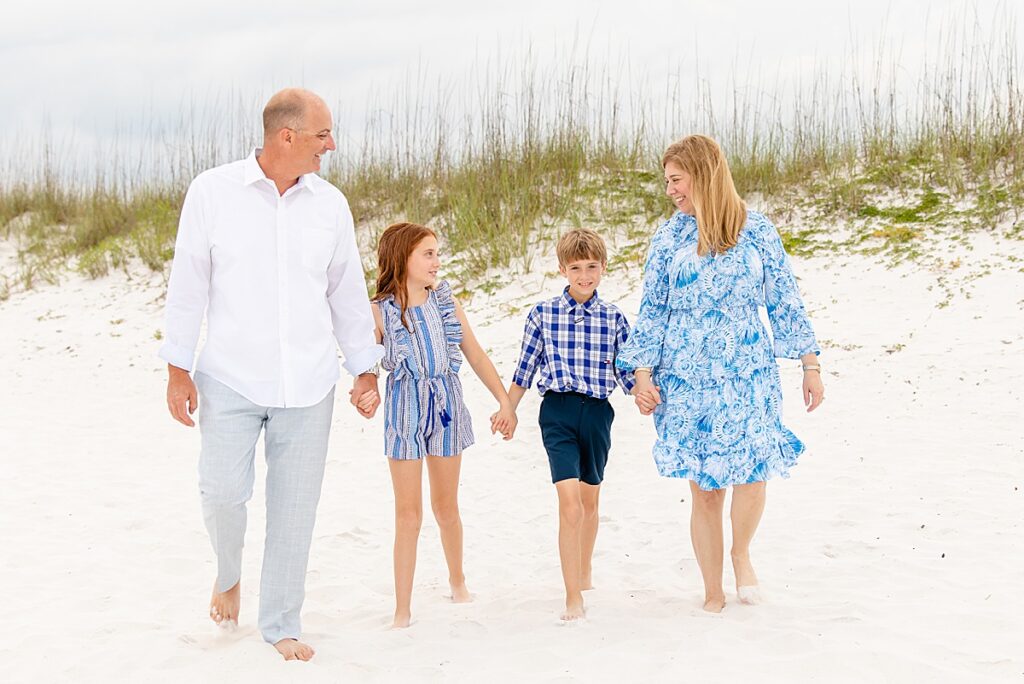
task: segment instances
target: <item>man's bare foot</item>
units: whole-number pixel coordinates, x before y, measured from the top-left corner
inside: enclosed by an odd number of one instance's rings
[[[274,644],[274,647],[281,653],[285,660],[290,660],[309,661],[315,654],[314,648],[295,639],[283,639]]]
[[[565,609],[560,616],[562,621],[569,622],[584,619],[586,615],[582,594],[578,594],[574,596],[567,596]]]
[[[240,581],[230,589],[224,592],[216,592],[216,584],[211,597],[209,613],[212,620],[219,625],[227,626],[231,623],[237,625],[240,606]]]
[[[396,611],[393,621],[392,629],[403,629],[408,627],[411,623],[411,614],[408,612],[404,612]]]
[[[473,596],[469,591],[464,581],[460,585],[452,584],[450,585],[451,591],[451,598],[454,603],[468,603],[473,601]]]
[[[758,579],[749,558],[749,554],[739,554],[733,553],[732,557],[738,597],[742,603],[749,604],[755,604],[760,602],[760,595],[758,589]]]

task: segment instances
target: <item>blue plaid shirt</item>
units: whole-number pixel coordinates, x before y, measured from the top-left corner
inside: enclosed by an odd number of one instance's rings
[[[513,383],[529,389],[535,374],[539,369],[538,388],[542,395],[549,390],[560,392],[575,392],[602,399],[607,397],[614,391],[616,380],[628,395],[634,384],[633,372],[615,368],[615,359],[618,351],[627,340],[630,328],[625,315],[615,306],[600,299],[596,292],[586,303],[578,303],[570,296],[566,287],[561,296],[536,304],[527,317],[521,353]]]

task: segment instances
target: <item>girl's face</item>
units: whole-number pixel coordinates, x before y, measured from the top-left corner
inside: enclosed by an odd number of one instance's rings
[[[436,282],[439,268],[441,264],[438,253],[438,245],[435,236],[428,235],[416,244],[407,261],[407,286],[411,288],[425,288],[433,286]]]
[[[664,168],[666,187],[666,193],[681,212],[690,215],[695,215],[695,209],[692,199],[692,177],[675,162],[669,161]]]

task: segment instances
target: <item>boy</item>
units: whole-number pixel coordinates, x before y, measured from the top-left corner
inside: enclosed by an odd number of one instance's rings
[[[574,229],[564,234],[556,246],[560,272],[569,283],[560,296],[538,303],[527,316],[521,355],[508,393],[514,411],[539,369],[538,388],[543,398],[539,418],[541,431],[559,501],[559,550],[566,595],[565,609],[560,618],[566,622],[586,617],[582,592],[591,588],[591,563],[598,527],[598,498],[610,444],[610,432],[614,412],[607,399],[618,382],[628,394],[635,384],[631,372],[616,369],[615,356],[629,335],[629,323],[617,307],[598,298],[596,290],[606,269],[607,255],[603,239],[591,229]]]

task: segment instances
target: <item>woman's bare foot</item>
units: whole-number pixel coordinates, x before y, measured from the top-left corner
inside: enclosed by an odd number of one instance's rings
[[[473,596],[469,591],[464,581],[460,585],[452,584],[450,585],[451,591],[451,598],[454,603],[468,603],[473,601]]]
[[[401,611],[396,611],[393,621],[392,629],[403,629],[408,627],[411,623],[411,614],[408,612]]]
[[[560,616],[562,621],[570,622],[586,618],[586,613],[582,594],[578,594],[573,596],[567,596],[565,609]]]
[[[237,625],[240,606],[240,581],[231,588],[224,592],[217,592],[215,584],[211,598],[209,612],[211,619],[219,625],[224,626],[231,624]]]
[[[735,553],[731,554],[736,582],[737,594],[741,602],[747,604],[755,604],[760,602],[760,595],[758,589],[758,579],[749,558],[749,554],[739,554]]]
[[[725,607],[725,596],[720,597],[716,596],[717,597],[705,599],[705,609],[709,612],[721,612]]]
[[[703,608],[703,610],[713,613],[721,613],[726,604],[724,593],[719,595],[712,595],[706,596]]]
[[[592,590],[594,587],[592,581],[592,575],[588,573],[581,576],[580,581],[580,587],[582,591]]]
[[[274,644],[274,647],[281,653],[285,660],[292,660],[309,661],[315,654],[314,648],[295,639],[283,639]]]

